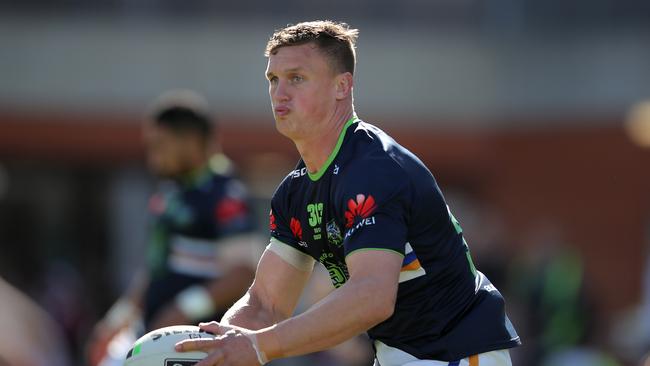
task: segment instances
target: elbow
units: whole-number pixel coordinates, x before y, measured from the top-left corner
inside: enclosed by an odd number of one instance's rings
[[[394,314],[396,301],[396,292],[391,291],[387,293],[380,290],[371,293],[375,295],[370,297],[368,309],[372,309],[367,313],[369,316],[369,323],[374,326],[390,318]],[[375,296],[378,294],[383,294],[380,296]]]
[[[395,300],[394,298],[384,302],[380,307],[377,312],[377,323],[379,323],[384,321],[390,318],[394,314],[395,308]]]

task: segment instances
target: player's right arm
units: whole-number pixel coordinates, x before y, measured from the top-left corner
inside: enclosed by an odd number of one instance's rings
[[[129,326],[141,316],[141,311],[145,290],[149,282],[149,278],[144,269],[137,271],[130,284],[126,292],[114,303],[101,320],[94,325],[90,338],[85,346],[89,365],[95,365],[99,364],[106,354],[109,342],[121,331]]]
[[[307,255],[273,238],[263,254],[259,262],[253,283],[245,295],[228,310],[220,322],[224,325],[233,325],[256,330],[270,326],[290,317],[293,313],[303,290],[312,272],[315,261]]]

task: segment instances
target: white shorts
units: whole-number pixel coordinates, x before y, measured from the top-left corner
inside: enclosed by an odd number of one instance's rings
[[[379,341],[375,341],[376,357],[374,366],[512,366],[509,351],[506,349],[487,352],[472,356],[457,361],[447,362],[449,361],[421,360],[408,353],[396,348],[387,345]]]

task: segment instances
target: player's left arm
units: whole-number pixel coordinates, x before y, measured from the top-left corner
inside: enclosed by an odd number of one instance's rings
[[[397,292],[399,275],[403,259],[402,255],[396,252],[383,250],[360,250],[350,254],[346,260],[350,276],[349,280],[341,287],[334,291],[303,313],[258,332],[257,337],[261,349],[270,360],[321,351],[341,343],[369,329],[390,317],[394,310]]]

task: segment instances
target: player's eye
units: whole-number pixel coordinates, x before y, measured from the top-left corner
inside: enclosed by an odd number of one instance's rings
[[[270,84],[276,84],[278,81],[278,77],[276,76],[272,76],[268,79]]]
[[[299,75],[295,75],[290,78],[291,82],[295,84],[295,83],[299,83],[303,81],[305,79],[301,76]]]

